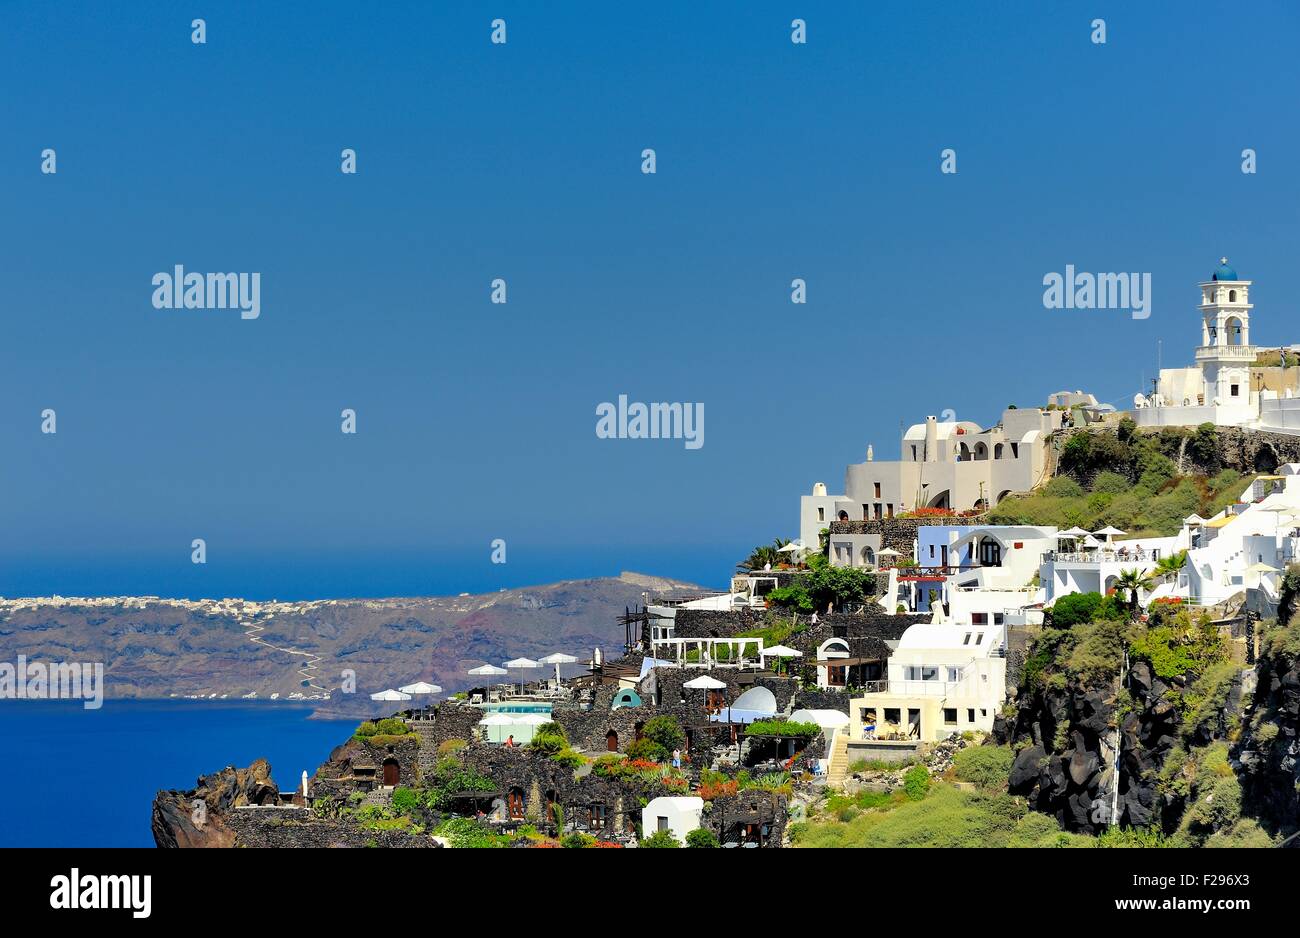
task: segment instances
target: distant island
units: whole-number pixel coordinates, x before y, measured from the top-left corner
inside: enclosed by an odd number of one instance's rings
[[[561,650],[586,660],[602,647],[608,652],[621,647],[625,636],[615,617],[651,596],[700,591],[698,585],[627,571],[619,576],[566,581],[481,594],[442,597],[258,602],[239,599],[188,600],[140,597],[0,599],[0,660],[91,661],[104,663],[105,698],[188,698],[303,702],[322,715],[366,715],[371,709],[370,693],[424,679],[452,692],[471,684],[466,668],[521,655],[541,656]],[[347,671],[356,677],[351,693],[343,691]]]

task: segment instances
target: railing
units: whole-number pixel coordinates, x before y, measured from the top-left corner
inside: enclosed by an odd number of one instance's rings
[[[1157,562],[1160,558],[1160,550],[1135,550],[1126,551],[1100,550],[1076,552],[1048,551],[1042,555],[1042,562],[1085,564]]]
[[[1196,348],[1195,356],[1197,361],[1217,359],[1221,360],[1254,361],[1259,351],[1253,346],[1245,345],[1211,345]]]
[[[949,693],[951,688],[957,687],[960,682],[909,680],[897,681],[889,680],[869,681],[862,686],[865,694],[880,694],[884,693],[907,696],[946,697]]]

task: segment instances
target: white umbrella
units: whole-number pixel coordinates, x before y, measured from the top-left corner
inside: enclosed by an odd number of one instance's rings
[[[706,675],[702,675],[698,677],[686,682],[682,686],[686,689],[700,689],[713,690],[724,689],[727,685],[723,682]]]
[[[1087,536],[1091,533],[1077,526],[1076,526],[1066,530],[1058,532],[1058,538],[1078,539]]]
[[[399,690],[404,693],[415,695],[429,695],[438,693],[443,690],[440,686],[421,681],[411,684],[402,686]]]
[[[885,548],[877,552],[877,556],[883,557],[888,556],[902,556],[899,552],[890,548]]]
[[[486,664],[475,668],[469,669],[467,673],[472,676],[493,676],[504,675],[508,672],[506,670],[489,664]]]
[[[539,659],[539,664],[548,665],[555,665],[556,681],[558,686],[560,679],[560,664],[574,664],[578,659],[574,656],[563,653],[554,653]]]
[[[1123,535],[1127,533],[1112,526],[1108,526],[1093,533],[1097,536],[1111,538],[1117,536]]]
[[[781,645],[777,645],[762,649],[761,656],[776,656],[782,658],[801,657],[803,653],[787,646]]]
[[[514,725],[518,722],[515,717],[503,712],[493,712],[484,717],[479,721],[479,725],[484,726],[497,726]]]
[[[1090,535],[1089,535],[1082,540],[1082,547],[1090,549],[1095,549],[1100,547],[1103,545],[1097,539]]]
[[[527,670],[539,668],[541,664],[537,661],[525,657],[521,657],[504,662],[506,668],[512,670]],[[520,681],[520,690],[522,694],[523,680],[521,676]]]
[[[777,549],[777,552],[783,552],[794,553],[808,549],[801,540],[797,539]]]
[[[551,715],[537,712],[530,712],[517,715],[514,720],[515,723],[521,725],[538,726],[551,721]]]
[[[392,689],[386,689],[386,690],[370,695],[370,699],[377,701],[406,701],[412,699],[411,695]]]

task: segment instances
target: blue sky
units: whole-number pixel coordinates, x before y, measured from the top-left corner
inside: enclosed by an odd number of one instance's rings
[[[1297,9],[1289,4],[799,3],[497,3],[101,4],[71,12],[56,4],[0,3],[0,281],[5,286],[0,387],[0,593],[322,596],[446,593],[637,569],[717,584],[752,544],[797,533],[797,497],[819,479],[839,489],[847,461],[896,457],[899,425],[948,408],[979,423],[1069,386],[1122,405],[1153,375],[1159,339],[1167,366],[1187,359],[1198,339],[1195,286],[1224,253],[1254,285],[1254,342],[1300,341],[1295,323]],[[1138,322],[1119,311],[1044,310],[1042,277],[1069,264],[1080,270],[1151,272],[1154,314]],[[263,314],[153,309],[151,276],[178,263],[193,271],[260,271]],[[623,393],[634,400],[704,402],[706,443],[597,440],[594,407]],[[492,278],[508,280],[509,304],[488,303]],[[489,44],[490,19],[507,19],[509,43]],[[339,173],[341,148],[358,151],[358,175]],[[191,17],[207,18],[208,44],[190,43]],[[341,408],[357,409],[359,433],[339,433]],[[792,278],[808,280],[807,306],[789,303]],[[789,21],[807,20],[809,43],[790,44]],[[957,175],[938,172],[943,147],[958,151]],[[57,149],[58,175],[39,173],[43,148]],[[190,564],[192,538],[207,539],[208,564]],[[508,564],[489,563],[489,542],[507,540]],[[640,174],[642,148],[657,150],[658,174]],[[1092,18],[1107,19],[1107,44],[1089,42]],[[1258,150],[1259,173],[1239,171],[1244,147]],[[40,434],[40,412],[57,410],[58,434]]]

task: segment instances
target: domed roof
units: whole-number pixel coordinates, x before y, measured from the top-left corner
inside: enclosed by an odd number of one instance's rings
[[[1235,269],[1228,265],[1226,257],[1223,257],[1219,266],[1212,275],[1212,281],[1237,281],[1239,278]]]

